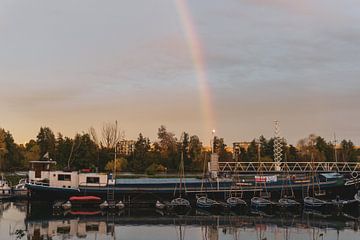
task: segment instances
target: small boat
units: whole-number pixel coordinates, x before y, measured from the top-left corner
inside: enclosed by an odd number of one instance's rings
[[[243,208],[247,206],[247,203],[242,199],[238,197],[229,197],[226,201],[226,202],[230,208],[235,209]]]
[[[13,189],[14,197],[20,198],[23,198],[28,196],[28,189],[26,187],[26,179],[21,179],[17,185],[13,186],[12,191]]]
[[[105,209],[109,208],[109,204],[106,200],[99,205],[100,209],[104,210]]]
[[[358,203],[355,199],[351,200],[346,200],[340,199],[340,196],[337,196],[336,199],[331,200],[331,204],[335,207],[337,208],[335,209],[342,210],[344,208],[348,208],[355,207],[359,204]]]
[[[157,200],[155,204],[156,209],[162,210],[165,209],[166,205]]]
[[[179,197],[174,199],[169,203],[169,207],[175,209],[183,209],[190,208],[191,206],[190,202],[186,199]]]
[[[329,205],[329,203],[323,200],[317,198],[311,197],[305,197],[304,200],[304,206],[308,208],[322,208]]]
[[[259,197],[253,197],[251,200],[251,207],[258,208],[267,208],[272,207],[274,203],[267,199]]]
[[[293,209],[297,208],[301,206],[301,204],[295,200],[294,200],[290,198],[282,198],[278,200],[278,206],[284,209]]]
[[[94,196],[73,196],[69,198],[69,201],[74,205],[97,205],[101,203],[102,203],[102,199],[100,197]]]
[[[72,205],[70,201],[67,201],[61,204],[61,208],[64,210],[68,210],[71,209]]]
[[[359,204],[360,202],[360,190],[357,190],[359,191],[355,194],[354,198]]]
[[[124,209],[125,208],[125,204],[121,201],[119,201],[119,202],[115,204],[115,207],[120,210],[120,209]]]
[[[196,203],[197,207],[204,209],[216,209],[220,207],[221,205],[216,201],[205,196],[203,196],[198,198]]]
[[[12,193],[11,188],[9,185],[8,181],[2,176],[0,180],[0,200],[7,199],[8,199],[14,196]]]

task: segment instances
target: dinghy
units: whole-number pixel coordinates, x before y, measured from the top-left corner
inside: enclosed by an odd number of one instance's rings
[[[316,209],[322,208],[326,206],[328,206],[329,203],[323,200],[313,197],[305,197],[304,200],[304,206],[308,208],[318,208]]]
[[[300,203],[295,200],[288,198],[282,198],[278,200],[278,206],[284,209],[296,209],[300,207],[301,205]]]
[[[220,207],[220,204],[216,201],[205,196],[203,196],[198,198],[196,203],[197,207],[201,208],[202,209],[208,209],[206,210],[216,209]]]
[[[229,197],[226,201],[226,202],[231,209],[238,209],[243,208],[247,206],[247,203],[242,199],[238,197]]]
[[[251,207],[258,208],[267,208],[272,206],[273,205],[273,201],[272,203],[271,201],[264,198],[258,197],[253,197],[251,200]]]
[[[180,198],[176,198],[171,201],[168,205],[168,207],[172,209],[173,210],[182,210],[189,209],[191,206],[190,202],[186,199],[179,197]]]

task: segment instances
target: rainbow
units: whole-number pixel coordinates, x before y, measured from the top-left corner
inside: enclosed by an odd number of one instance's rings
[[[203,132],[204,136],[208,136],[211,132],[212,129],[215,129],[215,123],[214,112],[212,108],[212,102],[211,91],[209,85],[208,77],[206,71],[206,63],[204,58],[203,49],[201,42],[196,30],[195,25],[192,18],[189,7],[186,0],[175,0],[177,10],[185,36],[189,49],[191,55],[194,68],[196,75],[199,90],[200,98],[200,104],[202,111],[202,115],[204,123]]]

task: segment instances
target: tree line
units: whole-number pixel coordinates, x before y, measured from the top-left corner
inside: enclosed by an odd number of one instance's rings
[[[100,171],[112,171],[115,164],[118,171],[126,171],[153,174],[157,172],[176,172],[182,158],[183,159],[186,172],[199,172],[203,170],[210,158],[211,148],[205,147],[198,136],[184,132],[178,137],[164,126],[159,126],[156,141],[151,141],[141,133],[131,147],[131,151],[125,154],[117,151],[117,157],[115,162],[115,146],[118,151],[118,145],[124,139],[124,133],[118,130],[116,125],[112,123],[105,123],[100,131],[102,133],[98,136],[97,131],[92,127],[86,132],[77,134],[72,138],[64,136],[60,133],[55,134],[49,127],[41,127],[36,137],[25,144],[17,144],[10,132],[0,128],[0,171],[27,170],[30,161],[49,159],[55,160],[57,169],[77,170],[87,168]],[[327,141],[322,137],[311,134],[306,138],[299,140],[296,146],[287,144],[285,139],[281,139],[282,151],[282,161],[347,161],[351,162],[360,161],[360,150],[355,148],[351,140],[342,140],[336,149],[333,142]],[[266,139],[263,135],[253,140],[246,145],[241,147],[234,153],[228,150],[223,138],[215,136],[212,142],[214,152],[218,153],[220,161],[273,161],[275,138]]]

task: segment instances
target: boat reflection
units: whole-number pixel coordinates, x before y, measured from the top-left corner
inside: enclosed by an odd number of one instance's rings
[[[245,239],[278,239],[282,240],[289,239],[300,239],[304,240],[325,239],[358,239],[359,233],[359,209],[348,212],[324,212],[306,209],[298,213],[280,211],[268,213],[250,211],[244,212],[230,212],[217,213],[194,209],[184,215],[177,215],[171,212],[154,209],[124,209],[120,211],[103,211],[87,209],[70,210],[59,214],[53,213],[52,204],[20,202],[1,202],[0,207],[0,221],[2,228],[7,230],[0,233],[0,239],[12,239],[16,238],[6,238],[6,233],[16,237],[23,236],[29,240],[62,239],[159,239],[201,239],[212,240]],[[5,227],[7,223],[9,227]]]
[[[63,239],[70,239],[85,238],[94,236],[98,239],[116,239],[115,234],[124,237],[121,233],[120,229],[127,228],[134,228],[138,229],[151,227],[155,231],[163,231],[163,227],[175,228],[175,231],[169,235],[168,239],[194,239],[186,234],[187,229],[201,231],[201,238],[208,240],[231,239],[242,239],[242,235],[246,235],[245,239],[252,234],[253,239],[273,239],[275,235],[281,235],[280,239],[298,239],[299,234],[305,237],[300,239],[326,239],[324,233],[330,230],[337,231],[338,235],[342,230],[349,230],[358,231],[359,218],[348,214],[343,214],[331,215],[314,212],[305,211],[299,215],[283,214],[285,213],[268,215],[269,214],[247,213],[244,215],[236,214],[220,215],[204,214],[203,212],[193,211],[186,215],[172,215],[160,213],[154,209],[126,209],[118,213],[97,211],[91,212],[67,212],[66,214],[58,215],[50,214],[45,218],[36,214],[40,210],[35,210],[33,215],[31,211],[26,219],[27,236],[29,240],[52,239],[59,237]],[[199,235],[196,235],[198,240]]]

